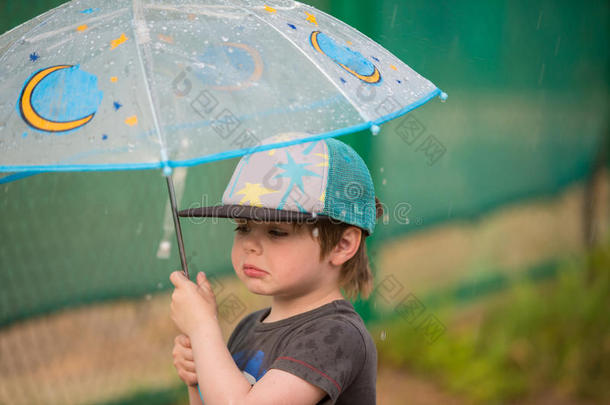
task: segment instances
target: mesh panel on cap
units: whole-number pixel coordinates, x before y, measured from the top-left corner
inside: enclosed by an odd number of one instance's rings
[[[366,230],[371,234],[375,226],[375,204],[373,183],[367,166],[358,154],[349,146],[333,138],[329,138],[325,140],[328,146],[329,156],[329,164],[328,181],[325,198],[324,213],[343,222],[358,226]]]

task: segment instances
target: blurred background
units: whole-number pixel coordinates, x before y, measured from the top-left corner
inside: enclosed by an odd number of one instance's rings
[[[609,2],[600,1],[403,1],[323,0],[304,2],[339,18],[375,40],[450,95],[444,104],[439,99],[384,125],[376,137],[368,131],[339,137],[354,147],[367,162],[386,212],[367,244],[375,279],[372,297],[353,302],[376,342],[379,355],[378,404],[610,404],[610,210],[608,94],[609,86]],[[169,317],[170,272],[180,267],[165,181],[157,170],[83,173],[44,173],[0,184],[0,404],[187,404],[186,388],[175,373],[171,351],[177,331]],[[250,294],[234,275],[230,259],[232,228],[228,220],[184,220],[182,227],[191,274],[204,269],[214,284],[225,340],[243,315],[270,305],[269,298]],[[181,208],[219,203],[238,158],[175,171]],[[64,2],[55,0],[9,1],[0,1],[0,34]]]

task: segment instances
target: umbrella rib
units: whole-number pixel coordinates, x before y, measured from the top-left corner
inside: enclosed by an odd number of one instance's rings
[[[142,72],[145,89],[148,100],[151,110],[153,121],[160,145],[160,149],[162,164],[166,167],[168,160],[166,146],[164,142],[158,120],[157,113],[149,84],[148,78],[140,50],[140,45],[148,46],[146,45],[150,40],[150,38],[142,38],[149,36],[148,29],[142,11],[140,0],[133,0],[133,32],[135,40],[135,45],[138,61]],[[147,47],[142,50],[146,51]]]
[[[336,87],[338,91],[342,94],[344,98],[348,100],[350,104],[358,113],[365,122],[370,122],[371,120],[351,99],[332,78],[328,75],[326,71],[321,68],[316,61],[312,59],[310,55],[309,55],[290,38],[284,33],[272,24],[261,17],[255,13],[250,13],[261,21],[272,28],[280,34],[286,40],[302,53],[317,69],[320,72],[326,77],[328,81]]]

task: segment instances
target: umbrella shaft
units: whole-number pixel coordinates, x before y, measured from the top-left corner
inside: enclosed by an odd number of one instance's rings
[[[183,241],[181,229],[177,210],[177,206],[174,189],[172,178],[170,173],[166,177],[170,199],[171,206],[174,225],[176,232],[180,256],[182,268],[184,273],[186,277],[190,279],[188,271]]]

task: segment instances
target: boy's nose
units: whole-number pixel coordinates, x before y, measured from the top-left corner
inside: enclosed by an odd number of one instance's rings
[[[248,252],[258,252],[261,250],[261,246],[259,242],[256,238],[250,237],[245,240],[244,239],[243,246],[245,251]]]

